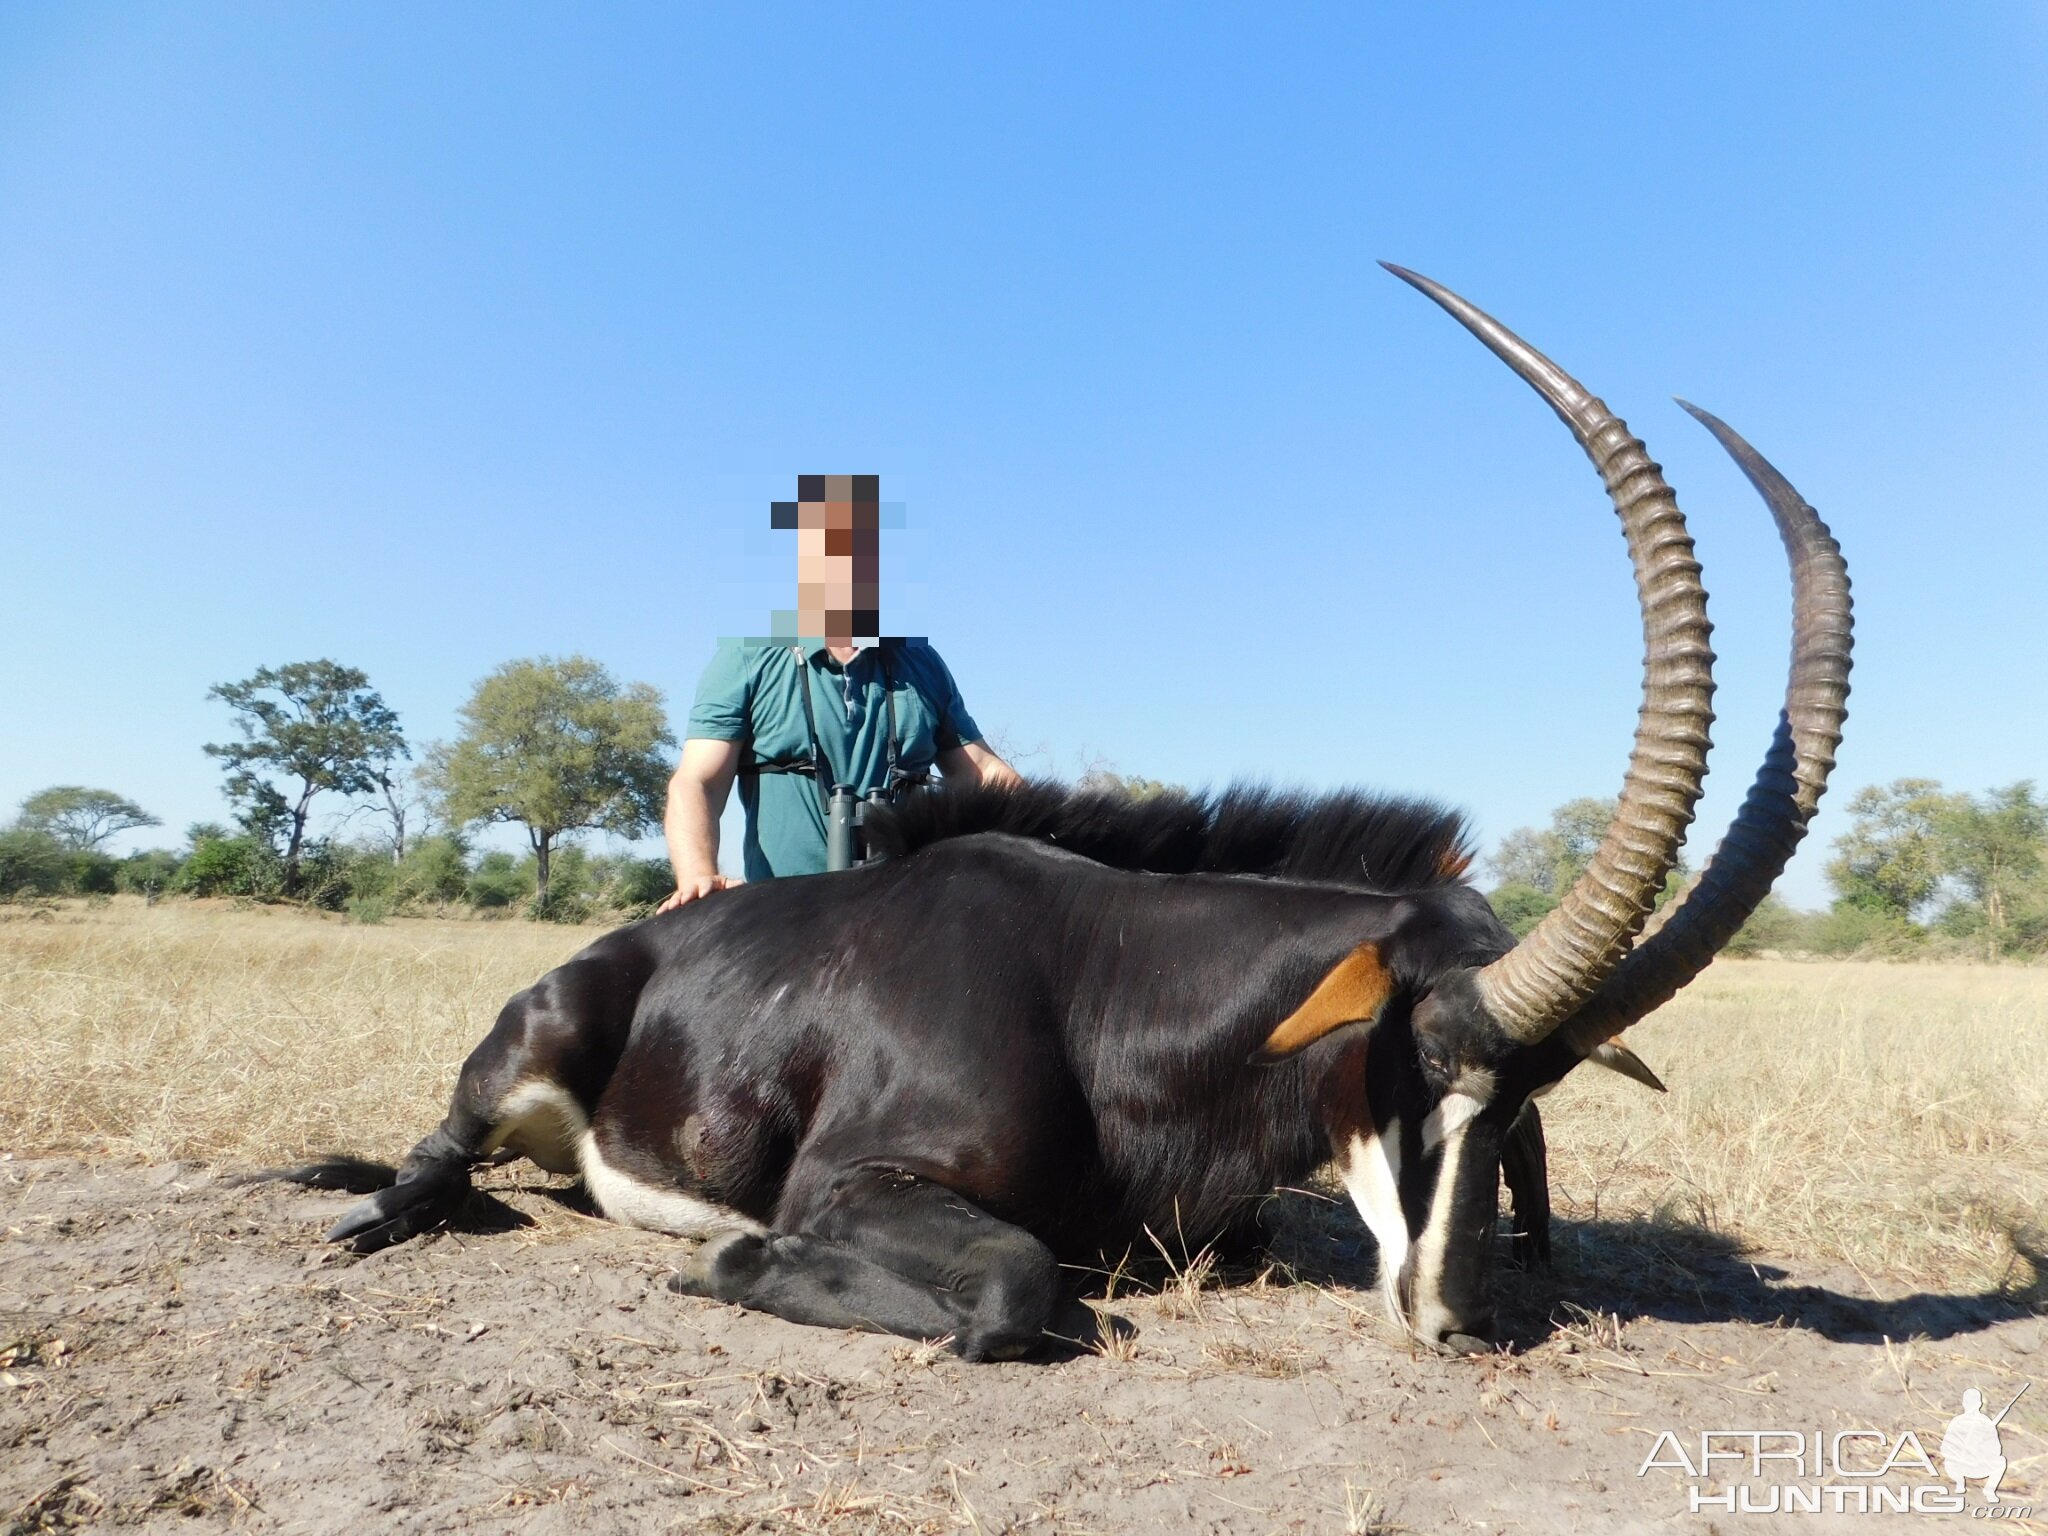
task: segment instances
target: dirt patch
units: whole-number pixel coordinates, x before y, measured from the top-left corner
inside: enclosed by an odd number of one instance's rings
[[[2036,1383],[2004,1426],[2007,1502],[2038,1502],[2048,1403],[2048,1330],[2035,1293],[1900,1294],[1847,1273],[1762,1262],[1683,1228],[1566,1223],[1556,1275],[1506,1277],[1512,1347],[1488,1359],[1452,1362],[1410,1353],[1357,1283],[1370,1273],[1370,1240],[1340,1212],[1305,1195],[1277,1221],[1297,1268],[1320,1279],[1210,1277],[1104,1303],[1130,1330],[1104,1348],[1051,1364],[966,1365],[928,1345],[807,1329],[668,1293],[661,1283],[687,1247],[580,1215],[567,1193],[526,1168],[488,1174],[493,1199],[459,1229],[357,1260],[316,1241],[346,1199],[275,1186],[232,1188],[191,1167],[0,1161],[0,1532],[128,1525],[181,1530],[810,1530],[1567,1531],[1699,1526],[1679,1471],[1637,1472],[1664,1428],[1692,1444],[1708,1428],[1915,1431],[1932,1451],[1967,1386],[1996,1403]],[[1791,1516],[1787,1529],[1880,1528],[1887,1517]]]

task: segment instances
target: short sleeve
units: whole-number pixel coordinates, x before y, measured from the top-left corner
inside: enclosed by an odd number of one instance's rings
[[[942,753],[983,739],[983,734],[969,713],[950,669],[936,651],[927,649],[927,654],[935,672],[935,703],[939,705],[941,717],[935,735],[935,749]]]
[[[749,737],[749,701],[751,678],[746,649],[737,643],[721,643],[702,674],[688,718],[686,738],[741,742]]]

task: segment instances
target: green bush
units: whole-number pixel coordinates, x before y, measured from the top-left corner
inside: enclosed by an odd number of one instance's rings
[[[382,924],[391,914],[391,903],[385,895],[354,895],[347,899],[345,910],[351,921],[368,925]]]
[[[532,915],[544,921],[577,922],[587,916],[595,904],[602,875],[599,865],[580,847],[570,844],[557,846],[551,853],[548,910],[544,914],[536,902]],[[538,860],[530,857],[528,862],[532,869],[535,889],[538,885]]]
[[[1925,934],[1914,925],[1890,912],[1851,902],[1838,902],[1836,906],[1813,921],[1808,944],[1815,953],[1833,956],[1863,955],[1876,958],[1908,956],[1924,946]]]
[[[1945,937],[1968,940],[1981,939],[1990,925],[1983,907],[1973,902],[1959,901],[1950,904],[1939,913],[1930,925],[1931,930]]]
[[[365,857],[358,849],[324,840],[309,841],[302,846],[298,872],[297,895],[308,905],[332,911],[342,911],[355,891],[354,883]],[[280,859],[277,890],[258,894],[264,899],[283,899],[285,893]],[[376,863],[374,854],[366,862]]]
[[[464,901],[470,879],[465,850],[458,839],[444,835],[419,839],[407,851],[404,859],[394,866],[394,897],[400,906],[443,905]]]
[[[271,900],[282,890],[282,866],[273,849],[247,836],[214,837],[197,843],[179,870],[176,887],[183,893],[199,896],[236,896]]]
[[[502,910],[527,900],[535,888],[530,862],[523,866],[508,853],[494,850],[484,853],[468,877],[466,889],[470,904],[482,910]]]
[[[47,832],[17,826],[0,829],[0,897],[58,894],[63,890],[67,874],[68,853],[61,843]]]
[[[108,896],[116,890],[119,861],[90,847],[73,847],[43,828],[17,824],[0,830],[0,897],[19,895],[65,895]]]
[[[593,856],[573,845],[556,850],[551,863],[550,898],[544,911],[536,902],[530,909],[532,916],[545,921],[579,922],[603,913],[642,915],[674,891],[674,874],[667,861],[626,856]],[[536,873],[535,861],[529,858],[523,866],[531,881]]]
[[[623,910],[650,909],[676,890],[676,878],[672,868],[666,860],[630,858],[617,861],[605,888],[606,905]]]
[[[526,904],[525,915],[536,921],[574,925],[582,922],[588,917],[590,910],[588,903],[573,896],[566,896],[551,890],[549,898],[544,902],[536,895]]]
[[[1745,923],[1724,948],[1722,953],[1738,957],[1751,957],[1766,951],[1785,953],[1804,951],[1812,947],[1811,929],[1815,919],[1812,915],[1796,911],[1776,895],[1767,895]]]
[[[115,876],[115,886],[118,891],[131,894],[154,895],[174,889],[181,862],[179,856],[169,850],[154,849],[129,855],[119,863]]]
[[[1518,939],[1526,937],[1543,917],[1558,905],[1557,898],[1528,883],[1514,882],[1502,886],[1488,896],[1488,900],[1501,920]]]
[[[119,861],[104,853],[89,848],[66,850],[63,887],[67,893],[77,895],[111,895],[117,888]]]
[[[2012,954],[2036,958],[2048,955],[2048,910],[2040,910],[2024,914],[2014,920],[2010,932],[2010,946]]]
[[[388,907],[395,903],[398,881],[398,870],[387,850],[360,847],[349,849],[345,872],[350,904],[358,899],[376,899],[384,901]]]

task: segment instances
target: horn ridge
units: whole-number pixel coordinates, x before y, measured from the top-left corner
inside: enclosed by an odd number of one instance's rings
[[[1567,1027],[1571,1043],[1584,1055],[1673,996],[1713,959],[1754,911],[1803,839],[1824,789],[1842,737],[1853,641],[1853,607],[1847,570],[1838,544],[1820,517],[1777,470],[1734,431],[1705,411],[1682,400],[1681,405],[1713,433],[1763,496],[1777,524],[1790,561],[1794,595],[1794,632],[1786,698],[1767,755],[1729,829],[1699,878],[1663,910],[1608,983]]]
[[[1608,491],[1632,556],[1644,633],[1643,693],[1634,744],[1616,815],[1586,871],[1560,904],[1511,952],[1479,972],[1476,981],[1489,1012],[1511,1038],[1541,1040],[1578,1009],[1615,972],[1671,870],[1700,792],[1710,738],[1713,658],[1699,563],[1674,495],[1644,446],[1605,405],[1545,356],[1459,296],[1417,273],[1383,263],[1450,313],[1544,398],[1573,431]]]

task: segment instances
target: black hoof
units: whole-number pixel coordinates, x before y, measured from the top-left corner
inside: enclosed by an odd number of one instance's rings
[[[466,1167],[451,1172],[422,1174],[402,1181],[369,1197],[350,1209],[324,1236],[328,1243],[345,1244],[356,1254],[375,1253],[445,1223],[460,1207],[470,1188]]]
[[[1511,1237],[1509,1261],[1513,1268],[1524,1272],[1548,1271],[1552,1266],[1548,1233],[1530,1233],[1518,1232]]]
[[[706,1240],[667,1283],[675,1293],[724,1301],[735,1300],[766,1271],[769,1259],[766,1235],[738,1230],[719,1234]]]
[[[961,1359],[973,1363],[982,1363],[1025,1359],[1045,1352],[1050,1342],[1042,1329],[1026,1333],[1012,1328],[985,1330],[964,1329],[954,1336],[952,1349]]]

